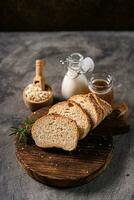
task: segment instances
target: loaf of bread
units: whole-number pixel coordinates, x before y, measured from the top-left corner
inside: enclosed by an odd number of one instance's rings
[[[79,95],[75,95],[70,98],[69,100],[73,101],[75,102],[83,108],[86,112],[91,120],[92,129],[93,129],[108,115],[112,110],[112,108],[110,104],[100,98],[96,95],[92,93],[88,93],[88,94]]]
[[[88,133],[91,129],[93,129],[108,115],[109,115],[112,110],[112,109],[111,105],[94,94],[90,93],[88,94],[74,95],[67,101],[60,102],[56,104],[49,109],[48,115],[45,116],[37,120],[32,127],[32,136],[37,146],[45,148],[54,147],[61,148],[68,151],[71,151],[75,149],[77,145],[79,139],[83,139]]]
[[[32,127],[32,134],[33,140],[34,140],[36,145],[43,148],[47,148],[54,147],[61,148],[65,150],[70,151],[74,150],[76,148],[79,136],[79,133],[78,128],[75,121],[72,120],[68,118],[55,114],[51,114],[42,117],[36,121]]]
[[[93,97],[97,100],[96,101],[101,108],[103,113],[103,115],[101,121],[111,113],[112,109],[111,105],[106,101],[98,97],[96,94],[92,93]]]
[[[85,137],[88,133],[89,132],[91,127],[90,120],[88,116],[84,110],[79,105],[73,101],[65,101],[58,103],[53,106],[49,109],[49,114],[55,113],[59,114],[63,116],[65,116],[75,121],[79,129],[79,139],[81,139]]]

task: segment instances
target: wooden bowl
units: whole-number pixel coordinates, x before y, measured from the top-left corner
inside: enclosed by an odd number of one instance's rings
[[[43,107],[52,105],[53,101],[53,95],[54,97],[53,92],[53,91],[49,85],[45,84],[45,88],[47,91],[51,91],[51,96],[49,97],[50,98],[39,102],[35,102],[31,100],[28,100],[25,94],[26,87],[23,91],[23,99],[25,104],[29,109],[30,107],[30,109],[32,112],[37,110]]]

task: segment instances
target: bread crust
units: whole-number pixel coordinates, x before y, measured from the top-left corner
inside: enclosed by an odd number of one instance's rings
[[[89,94],[85,94],[75,95],[73,96],[69,99],[75,102],[79,105],[84,109],[85,109],[86,113],[87,113],[91,120],[92,129],[94,129],[106,116],[110,113],[112,109],[110,105],[111,104],[109,104],[103,100],[99,98],[96,94],[92,93],[87,93]]]
[[[101,105],[104,112],[104,116],[103,119],[109,114],[112,112],[112,106],[107,102],[100,98],[99,97],[100,105]]]
[[[91,128],[91,124],[90,119],[85,111],[85,110],[82,109],[81,106],[74,102],[74,101],[69,100],[67,101],[63,101],[56,104],[49,109],[49,114],[54,113],[60,114],[60,115],[68,117],[73,120],[76,121],[77,125],[79,129],[80,135],[79,134],[79,139],[82,139],[87,135]],[[80,118],[82,119],[79,119]]]
[[[71,151],[75,149],[77,145],[79,139],[83,139],[88,133],[90,130],[92,124],[92,129],[93,129],[108,115],[109,115],[112,110],[112,108],[110,104],[100,98],[95,94],[91,93],[86,94],[76,95],[75,95],[71,97],[68,101],[63,101],[58,103],[54,105],[49,109],[49,113],[46,115],[37,120],[36,121],[32,127],[32,136],[37,146],[44,148],[48,148],[53,147],[61,148],[68,151]],[[48,133],[48,139],[47,137],[46,133],[47,135]]]
[[[61,116],[57,114],[48,114],[50,115],[46,115],[40,118],[33,124],[31,132],[32,132],[32,137],[35,142],[37,146],[44,148],[53,148],[51,147],[61,148],[68,151],[72,151],[72,150],[76,149],[78,140],[79,138],[79,131],[76,122],[66,117]],[[56,124],[60,123],[61,121],[66,123],[64,124],[68,126],[67,128],[72,132],[68,132],[68,134],[72,135],[72,144],[73,145],[69,146],[69,142],[64,144],[63,141],[61,144],[60,142],[60,138],[59,129],[57,132],[56,130],[56,126],[54,127],[53,128],[55,128],[55,134],[59,135],[59,140],[55,142],[49,140],[48,142],[47,139],[40,139],[40,135],[51,134],[51,135],[53,134],[50,130],[49,134],[47,131],[42,133],[40,133],[40,128],[46,123],[51,129],[53,125],[49,125],[49,124],[51,120],[56,122]],[[70,130],[71,128],[72,130]]]

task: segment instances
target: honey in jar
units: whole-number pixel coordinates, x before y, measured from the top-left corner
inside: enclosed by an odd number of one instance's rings
[[[99,96],[99,97],[103,99],[112,105],[113,105],[113,80],[112,76],[106,73],[95,73],[91,75],[89,82],[89,88],[90,92],[92,92]]]

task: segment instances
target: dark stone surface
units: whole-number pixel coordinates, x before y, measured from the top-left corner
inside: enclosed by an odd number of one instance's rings
[[[51,31],[62,30],[129,30],[134,30],[134,1],[120,0],[109,0],[111,1],[103,0],[37,0],[5,0],[0,2],[0,6],[1,10],[0,15],[0,30],[11,31],[44,31],[53,30]]]
[[[134,70],[133,66],[134,60],[134,33],[124,32],[125,33],[117,32],[61,32],[59,33],[55,32],[53,33],[0,33],[0,114],[0,171],[0,188],[1,200],[38,200],[52,200],[56,199],[59,200],[65,199],[76,200],[130,200],[134,199],[134,195],[133,191],[134,185],[134,138],[133,134],[134,130],[134,125],[133,121],[134,115],[134,92],[133,88],[134,84]],[[90,55],[95,61],[96,67],[96,71],[106,71],[111,72],[114,76],[115,81],[114,82],[116,98],[117,101],[127,101],[129,108],[129,119],[131,127],[129,134],[114,137],[114,145],[115,147],[112,162],[103,174],[88,184],[80,187],[69,189],[57,189],[45,186],[31,179],[20,167],[16,161],[13,138],[9,137],[10,127],[19,123],[21,119],[28,115],[29,110],[25,108],[22,98],[22,89],[32,80],[34,73],[34,61],[38,58],[42,58],[46,60],[45,74],[46,80],[52,87],[56,97],[61,98],[60,88],[62,79],[65,72],[64,68],[59,62],[60,59],[66,57],[71,53],[76,51],[81,53],[85,56]],[[88,73],[86,77],[90,77]]]

